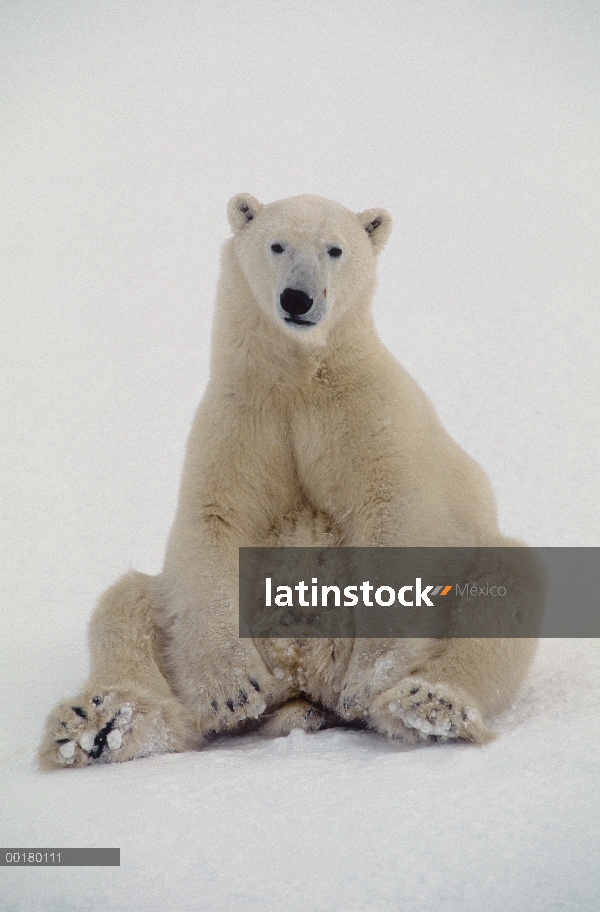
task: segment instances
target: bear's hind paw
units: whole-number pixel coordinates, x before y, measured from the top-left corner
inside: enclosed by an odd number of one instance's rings
[[[485,725],[478,710],[468,705],[468,700],[462,699],[457,690],[445,684],[433,684],[417,678],[407,678],[378,697],[371,712],[372,727],[389,736],[415,741],[460,739],[482,744],[493,740],[497,735]]]
[[[50,716],[38,755],[41,767],[45,769],[80,767],[96,763],[117,762],[145,756],[184,749],[190,745],[182,719],[176,707],[168,705],[176,702],[172,699],[156,698],[141,689],[118,688],[97,688],[74,700],[61,703]]]

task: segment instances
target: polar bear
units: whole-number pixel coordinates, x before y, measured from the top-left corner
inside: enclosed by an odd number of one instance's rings
[[[310,731],[334,724],[357,725],[404,740],[461,739],[483,744],[493,736],[488,720],[511,702],[532,660],[534,639],[241,639],[238,634],[238,549],[242,546],[486,546],[514,544],[499,536],[493,495],[482,469],[448,436],[426,396],[379,340],[371,314],[377,260],[393,225],[388,211],[376,208],[357,214],[334,202],[314,196],[301,196],[263,205],[249,194],[238,194],[227,205],[232,237],[224,244],[214,323],[210,380],[189,435],[177,512],[168,542],[163,571],[155,578],[132,571],[106,592],[90,624],[91,673],[78,696],[59,705],[50,716],[38,757],[43,768],[77,767],[199,747],[213,734],[259,727],[274,737],[297,727]]]

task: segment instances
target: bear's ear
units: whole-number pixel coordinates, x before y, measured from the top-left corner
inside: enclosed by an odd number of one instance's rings
[[[373,245],[375,254],[378,254],[384,247],[390,235],[392,228],[392,217],[385,209],[370,209],[358,214],[358,218],[368,235]]]
[[[227,212],[229,223],[235,235],[251,222],[262,208],[262,205],[252,196],[246,193],[242,193],[234,196],[229,202],[227,208]]]

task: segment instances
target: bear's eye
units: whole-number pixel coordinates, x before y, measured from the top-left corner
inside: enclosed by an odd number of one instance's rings
[[[337,258],[341,256],[342,255],[342,251],[339,247],[335,246],[331,248],[328,251],[329,256],[333,258]]]
[[[278,243],[273,243],[271,247],[272,252],[279,254],[284,252],[284,249],[282,245]]]

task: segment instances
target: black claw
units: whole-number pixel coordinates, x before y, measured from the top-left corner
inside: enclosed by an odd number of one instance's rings
[[[63,738],[59,739],[55,739],[55,743],[61,744],[68,743],[68,742],[73,739],[66,738]]]
[[[247,694],[244,690],[240,690],[237,701],[238,705],[241,706],[248,702],[248,699]]]
[[[234,710],[234,705],[232,700],[227,700],[226,703],[227,706],[230,710],[232,713]]]
[[[113,717],[96,735],[92,748],[89,752],[89,756],[93,759],[98,759],[102,753],[107,742],[108,735],[113,729],[116,717]]]
[[[74,711],[77,716],[83,719],[87,719],[88,717],[86,712],[81,707],[75,706],[71,706],[72,710]]]
[[[216,712],[217,712],[219,708],[218,704],[216,700],[212,700],[211,703],[211,705],[215,711]]]
[[[258,683],[254,678],[250,677],[249,676],[249,680],[253,688],[258,692],[260,692],[260,687]]]
[[[313,715],[315,711],[314,708],[310,708],[305,715],[305,720],[307,720]]]

